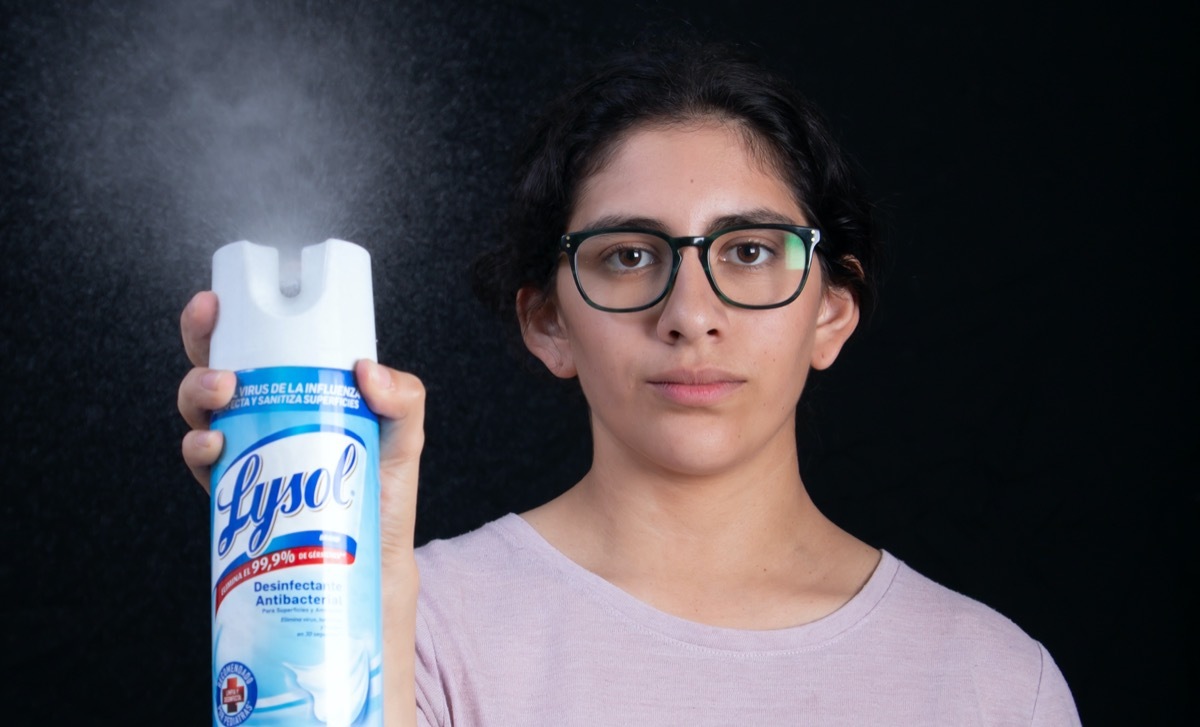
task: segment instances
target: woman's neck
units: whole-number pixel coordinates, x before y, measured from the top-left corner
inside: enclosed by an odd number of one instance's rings
[[[598,440],[594,466],[580,482],[557,499],[522,516],[566,557],[661,610],[701,622],[746,628],[772,628],[803,623],[833,611],[856,593],[878,562],[878,552],[838,528],[815,507],[801,481],[794,444],[719,472],[681,474],[652,466],[628,453],[613,457]]]

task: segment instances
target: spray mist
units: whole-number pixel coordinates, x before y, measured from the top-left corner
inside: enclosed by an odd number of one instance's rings
[[[298,291],[294,283],[281,285],[279,250],[245,241],[225,245],[214,254],[212,287],[219,299],[219,318],[211,340],[210,366],[237,372],[234,400],[213,416],[212,426],[224,433],[224,450],[213,470],[211,499],[213,724],[223,726],[382,725],[378,422],[359,394],[352,369],[358,358],[377,359],[369,253],[355,244],[332,239],[301,250]]]

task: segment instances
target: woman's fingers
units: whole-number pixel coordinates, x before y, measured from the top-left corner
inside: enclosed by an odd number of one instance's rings
[[[223,444],[223,435],[220,431],[210,430],[192,430],[185,435],[182,442],[182,452],[184,461],[195,478],[206,492],[210,492],[210,485],[211,469],[221,453]]]
[[[232,398],[236,382],[234,372],[195,368],[186,374],[179,388],[178,409],[192,431],[186,434],[182,442],[183,459],[195,478],[206,491],[210,491],[210,480],[211,468],[221,453],[223,438],[220,432],[210,430],[210,418],[212,412],[226,405]]]
[[[216,295],[210,291],[202,291],[193,296],[181,314],[180,331],[187,356],[195,367],[184,378],[179,387],[177,402],[180,413],[192,431],[186,434],[182,442],[183,459],[195,478],[207,492],[210,488],[211,467],[219,456],[223,442],[221,433],[209,431],[211,413],[227,404],[232,397],[236,381],[233,373],[208,369],[210,342],[217,318],[218,304]]]
[[[218,297],[211,291],[202,291],[193,296],[185,308],[181,316],[180,327],[186,353],[193,365],[199,367],[207,367],[209,359],[209,348],[218,313]]]
[[[199,368],[194,368],[186,374],[179,387],[177,403],[181,415],[192,431],[187,433],[182,442],[182,453],[184,461],[195,478],[207,492],[210,488],[211,467],[220,455],[224,437],[219,432],[210,431],[210,420],[212,412],[225,406],[232,399],[237,379],[233,372]]]
[[[236,383],[236,375],[232,372],[201,368],[194,368],[187,373],[180,385],[177,402],[179,411],[191,429],[208,429],[212,412],[224,407],[232,398]]]

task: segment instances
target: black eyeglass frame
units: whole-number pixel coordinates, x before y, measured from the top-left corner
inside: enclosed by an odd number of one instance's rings
[[[559,248],[568,258],[576,286],[586,303],[597,310],[617,313],[642,311],[653,307],[663,300],[672,290],[682,262],[682,248],[693,247],[698,249],[701,264],[710,285],[720,300],[729,305],[745,309],[758,310],[772,309],[786,306],[798,298],[805,286],[821,237],[821,230],[817,228],[773,223],[755,224],[751,223],[727,227],[705,236],[686,236],[672,237],[660,231],[637,227],[611,227],[573,232],[562,235],[559,242]],[[786,299],[777,303],[761,305],[744,304],[731,299],[721,291],[712,273],[709,262],[709,251],[714,241],[727,234],[748,229],[771,229],[791,232],[802,240],[805,250],[805,269],[796,290]],[[649,303],[631,308],[614,308],[601,305],[592,300],[585,291],[580,280],[575,256],[580,245],[589,238],[600,234],[630,232],[654,236],[666,242],[672,251],[672,266],[669,278],[662,292]]]

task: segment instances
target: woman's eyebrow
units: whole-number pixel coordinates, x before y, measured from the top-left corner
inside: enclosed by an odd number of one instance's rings
[[[804,224],[804,221],[768,208],[759,208],[724,215],[711,221],[706,230],[689,231],[688,234],[701,235],[739,225],[772,224]],[[612,214],[594,219],[579,229],[588,230],[615,228],[637,228],[671,234],[666,224],[660,219],[630,215]]]
[[[667,233],[667,227],[662,221],[652,218],[616,214],[603,216],[591,221],[582,227],[583,230],[592,230],[614,228],[638,228]]]
[[[740,225],[773,224],[802,225],[806,223],[801,219],[797,219],[766,207],[752,210],[722,216],[712,221],[710,225],[709,232]]]

